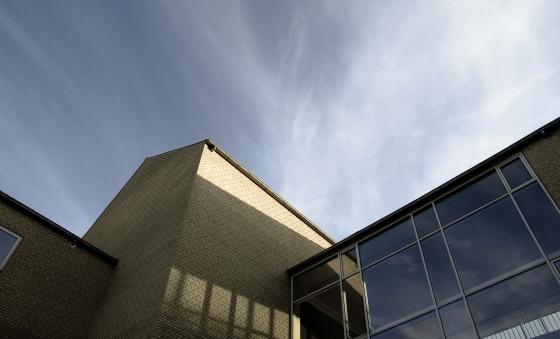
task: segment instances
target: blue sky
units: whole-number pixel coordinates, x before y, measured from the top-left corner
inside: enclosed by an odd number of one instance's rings
[[[401,206],[470,167],[560,115],[560,1],[453,1],[232,1],[37,1],[5,0],[0,3],[0,189],[77,234],[84,233],[145,157],[210,137],[307,216],[339,240]]]

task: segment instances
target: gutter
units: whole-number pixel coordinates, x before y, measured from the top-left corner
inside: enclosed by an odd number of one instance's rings
[[[101,250],[54,222],[27,206],[0,190],[0,199],[13,207],[46,226],[55,232],[67,238],[74,244],[97,256],[113,266],[114,268],[118,263],[118,259]]]
[[[480,170],[496,162],[501,158],[505,158],[509,154],[519,151],[525,146],[531,142],[540,138],[544,139],[550,136],[550,132],[560,126],[560,117],[543,126],[509,146],[471,168],[437,187],[425,194],[402,207],[345,238],[331,247],[324,250],[287,270],[287,274],[291,276],[308,266],[323,260],[353,243],[387,226],[390,222],[399,218],[429,201],[434,199],[454,184],[463,180]]]

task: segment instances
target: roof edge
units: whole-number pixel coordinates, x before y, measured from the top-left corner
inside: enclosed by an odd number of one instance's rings
[[[209,147],[214,147],[216,152],[259,187],[302,221],[309,227],[320,235],[333,246],[337,242],[321,228],[310,220],[289,203],[257,177],[244,167],[226,152],[218,145],[210,139],[206,139],[202,141]]]
[[[290,276],[300,271],[306,266],[320,261],[331,255],[335,252],[342,249],[350,243],[356,241],[370,232],[374,232],[378,228],[384,227],[386,222],[398,217],[405,212],[434,198],[450,186],[503,157],[510,153],[520,149],[527,144],[540,137],[547,137],[549,134],[549,130],[560,127],[560,117],[542,126],[510,145],[449,180],[403,206],[372,223],[357,231],[328,248],[287,269],[287,272]]]
[[[10,205],[16,208],[31,217],[36,219],[49,228],[59,234],[76,243],[79,246],[102,259],[113,266],[117,266],[118,262],[118,259],[112,256],[79,237],[46,217],[27,206],[4,192],[0,191],[0,198],[5,201]]]

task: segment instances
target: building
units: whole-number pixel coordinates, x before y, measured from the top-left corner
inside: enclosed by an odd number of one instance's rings
[[[469,170],[400,209],[290,269],[293,287],[292,298],[293,330],[295,338],[435,338],[488,338],[494,339],[541,338],[560,338],[560,216],[558,206],[560,199],[560,120],[556,120]]]
[[[0,338],[349,338],[552,338],[560,335],[560,123],[559,118],[492,157],[400,209],[337,243],[209,140],[147,158],[81,239],[5,194],[0,194]]]

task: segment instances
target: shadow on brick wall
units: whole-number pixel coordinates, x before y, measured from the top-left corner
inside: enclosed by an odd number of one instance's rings
[[[163,298],[157,330],[162,337],[223,338],[289,338],[290,283],[285,270],[321,250],[323,246],[306,236],[309,228],[292,216],[286,216],[283,208],[273,206],[269,209],[265,206],[258,209],[250,205],[251,193],[240,193],[242,200],[198,175],[195,180],[183,231],[177,244],[175,262],[170,263],[169,275]],[[294,218],[290,226],[283,224],[281,220],[290,220]]]

